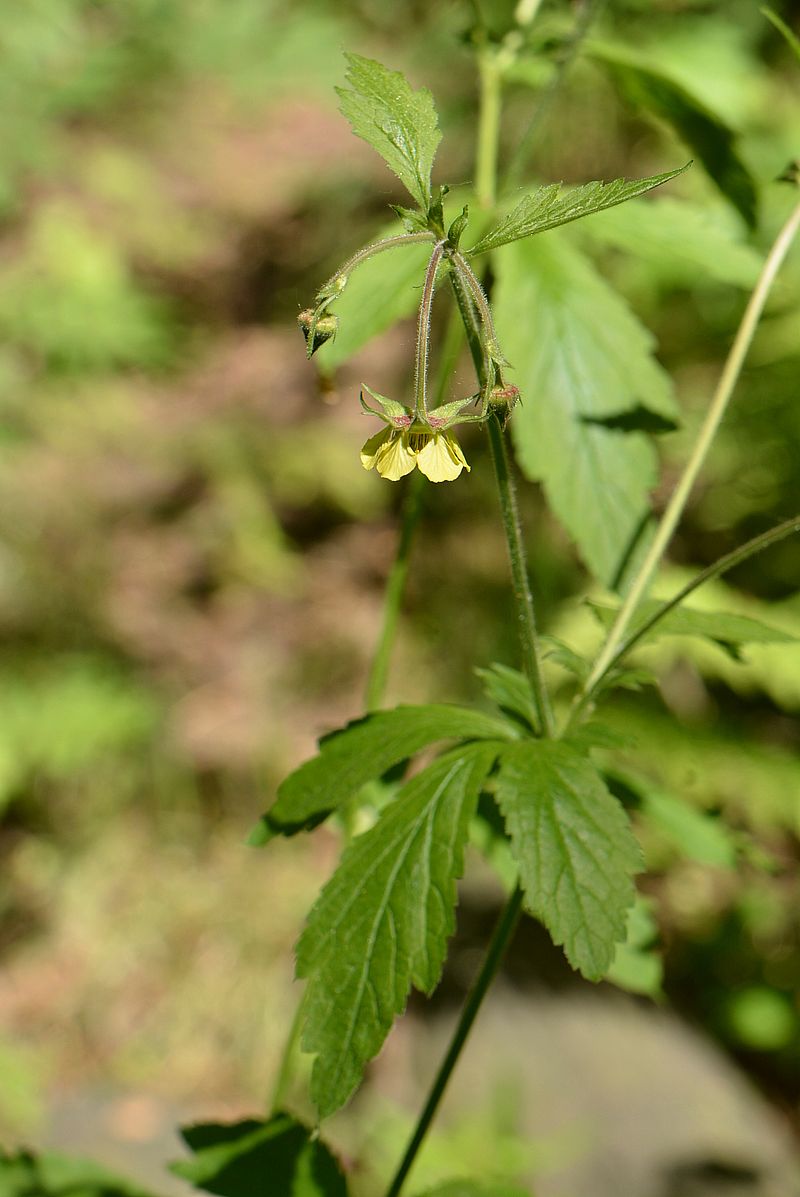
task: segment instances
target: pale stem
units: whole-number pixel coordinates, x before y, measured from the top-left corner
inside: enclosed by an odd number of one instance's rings
[[[422,232],[396,235],[364,247],[351,256],[319,290],[317,294],[321,294],[335,286],[337,280],[344,278],[345,284],[339,288],[339,294],[345,287],[347,278],[354,268],[366,260],[389,249],[431,241],[434,235],[426,231]],[[326,306],[338,296],[334,293],[323,301]]]
[[[639,604],[646,593],[654,574],[673,535],[740,375],[743,363],[751,344],[760,317],[776,276],[800,225],[800,203],[798,203],[780,231],[768,255],[744,313],[708,411],[689,459],[661,518],[655,536],[626,596],[584,687],[584,696],[589,694],[605,674],[616,654]]]

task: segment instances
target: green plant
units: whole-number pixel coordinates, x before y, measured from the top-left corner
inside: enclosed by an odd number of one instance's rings
[[[594,714],[614,689],[645,684],[651,679],[626,661],[631,651],[656,634],[698,636],[738,652],[745,643],[786,643],[792,635],[743,614],[699,611],[682,604],[695,590],[800,528],[797,516],[722,557],[666,600],[648,600],[648,592],[731,396],[775,275],[800,224],[800,205],[795,205],[767,257],[695,446],[657,526],[647,511],[655,457],[646,430],[677,417],[667,379],[652,357],[649,337],[572,241],[555,234],[542,243],[528,239],[633,199],[679,175],[685,167],[632,182],[591,183],[567,192],[554,185],[539,187],[514,204],[496,192],[502,80],[515,64],[536,6],[522,6],[501,32],[475,26],[481,98],[474,201],[446,215],[447,189],[430,184],[440,133],[431,97],[370,59],[350,56],[349,88],[340,93],[344,114],[405,184],[416,207],[396,209],[404,229],[362,249],[338,270],[300,319],[310,355],[336,348],[337,314],[344,327],[351,276],[376,259],[426,251],[418,316],[413,405],[386,398],[364,385],[361,404],[387,425],[362,448],[362,465],[389,480],[455,481],[469,467],[451,429],[472,422],[486,429],[509,556],[523,671],[496,664],[482,672],[492,712],[444,704],[379,709],[418,506],[411,491],[367,699],[368,716],[322,740],[319,755],[288,777],[252,839],[259,843],[309,830],[336,814],[349,841],[339,867],[319,896],[298,946],[298,974],[308,982],[297,1022],[304,1049],[316,1055],[310,1091],[321,1118],[347,1103],[414,986],[429,993],[439,980],[451,931],[465,843],[477,822],[507,843],[518,875],[408,1148],[387,1190],[397,1197],[414,1163],[456,1061],[523,910],[541,921],[584,977],[636,977],[637,952],[648,943],[650,925],[633,883],[643,861],[625,806],[634,807],[635,778],[616,776],[608,761],[620,734]],[[347,1180],[320,1138],[282,1110],[294,1046],[290,1044],[271,1119],[190,1128],[185,1137],[195,1157],[176,1169],[200,1188],[234,1197],[251,1192],[269,1175],[270,1192],[345,1194]],[[542,637],[537,626],[507,439],[511,427],[522,470],[544,485],[551,507],[571,533],[590,572],[619,596],[595,608],[608,633],[593,655]],[[659,73],[598,45],[590,51],[643,102],[672,120],[746,220],[754,220],[756,193],[725,126]],[[451,287],[457,320],[450,324],[437,385],[429,385],[433,293],[440,280]],[[463,336],[473,359],[476,389],[462,399],[441,403],[443,384]],[[667,826],[681,815],[643,785],[640,819]],[[473,1195],[512,1192],[503,1182],[449,1182],[436,1193]],[[15,1193],[25,1193],[34,1164],[22,1157],[8,1163]],[[445,741],[449,746],[406,781],[399,780],[415,755]],[[713,822],[698,815],[690,829],[707,848]],[[471,207],[479,212],[480,235],[464,250]],[[58,1166],[51,1164],[39,1191],[59,1193]],[[583,391],[586,405],[578,409],[558,402],[559,386],[572,398]],[[491,253],[491,288],[472,261]],[[380,318],[388,323],[404,310],[391,296]],[[568,353],[558,327],[581,331]],[[526,323],[532,310],[539,316],[535,350]],[[377,330],[367,317],[348,344]],[[379,801],[368,786],[386,780]],[[354,835],[357,814],[371,825]]]

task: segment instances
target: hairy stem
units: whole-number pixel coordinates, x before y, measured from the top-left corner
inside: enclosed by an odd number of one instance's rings
[[[706,416],[689,459],[661,518],[654,539],[636,575],[586,683],[579,704],[584,707],[588,698],[605,675],[617,653],[638,606],[644,596],[684,510],[691,491],[731,398],[765,304],[776,276],[800,225],[800,204],[798,202],[780,231],[766,259],[758,280],[747,305]]]
[[[386,1193],[386,1197],[398,1197],[435,1115],[445,1090],[485,996],[491,985],[517,924],[522,908],[523,894],[518,886],[512,894],[498,922],[480,970],[467,997],[446,1054],[438,1070],[425,1105],[399,1167]]]
[[[425,275],[418,317],[415,370],[415,414],[418,419],[425,419],[428,410],[427,395],[427,386],[431,314],[437,272],[443,256],[445,241],[438,241],[434,247]]]
[[[355,267],[370,258],[389,249],[426,242],[433,240],[433,234],[426,231],[415,233],[406,233],[393,236],[363,247],[351,256],[320,289],[317,294],[323,296],[329,302],[344,289],[349,275]],[[343,283],[337,287],[337,281],[344,279]]]

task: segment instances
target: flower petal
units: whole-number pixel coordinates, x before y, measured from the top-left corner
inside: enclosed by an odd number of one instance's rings
[[[458,443],[451,434],[435,434],[420,451],[417,457],[417,463],[422,473],[432,482],[450,481],[458,477],[465,467],[469,472],[470,468]]]
[[[376,465],[378,456],[381,448],[390,436],[392,432],[387,428],[385,428],[368,439],[363,446],[360,452],[361,465],[367,470],[373,469]]]
[[[378,472],[381,476],[389,480],[396,481],[413,470],[417,462],[417,453],[410,447],[408,434],[395,431],[390,434],[389,439],[379,449],[376,455],[376,464]]]

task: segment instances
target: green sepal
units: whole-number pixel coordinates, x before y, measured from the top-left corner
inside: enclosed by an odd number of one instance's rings
[[[443,430],[458,422],[460,414],[467,408],[473,405],[480,396],[472,395],[467,398],[450,402],[429,411],[427,417],[433,427],[437,430]]]
[[[469,218],[469,208],[466,204],[457,218],[450,225],[447,235],[447,240],[450,246],[454,249],[458,249],[459,244],[461,237],[467,226]]]
[[[404,427],[411,423],[412,413],[400,402],[390,399],[374,391],[366,385],[362,383],[360,394],[360,404],[365,411],[381,418],[394,427]],[[378,406],[374,409],[365,401],[363,395],[365,390]]]

